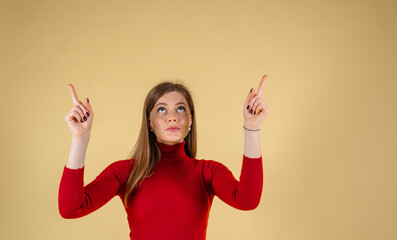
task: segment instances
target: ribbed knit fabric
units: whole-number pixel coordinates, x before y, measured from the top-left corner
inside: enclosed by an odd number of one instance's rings
[[[213,199],[215,195],[224,202],[237,209],[244,210],[251,210],[257,207],[261,198],[263,183],[263,176],[262,157],[256,158],[249,158],[244,155],[240,177],[240,181],[236,180],[230,170],[221,163],[213,160],[195,159],[189,158],[185,153],[184,148],[186,141],[173,145],[168,145],[158,142],[157,143],[161,151],[161,158],[154,171],[153,175],[145,179],[130,199],[126,209],[130,230],[130,240],[205,240],[209,214]],[[59,211],[62,217],[70,219],[82,217],[100,208],[115,196],[119,196],[122,205],[126,184],[134,159],[127,159],[114,162],[107,167],[91,182],[84,186],[84,167],[79,169],[70,169],[64,166],[63,174],[60,182],[58,199]]]

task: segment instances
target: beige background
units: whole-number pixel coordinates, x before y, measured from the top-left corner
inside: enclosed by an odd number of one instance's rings
[[[126,158],[137,138],[144,98],[151,87],[163,80],[181,80],[192,91],[196,106],[199,135],[198,158],[211,159],[224,163],[238,179],[241,169],[244,142],[242,104],[251,87],[257,88],[263,74],[269,74],[263,96],[271,111],[261,126],[261,146],[264,163],[264,187],[260,206],[252,211],[240,211],[227,205],[215,197],[210,216],[207,234],[209,240],[228,239],[316,240],[321,239],[397,239],[396,112],[397,1],[389,0],[320,1],[312,0],[230,1],[18,1],[2,1],[0,9],[1,39],[0,49],[1,109],[1,206],[0,239],[129,239],[128,221],[121,202],[117,197],[95,212],[85,217],[71,220],[62,218],[58,211],[58,189],[61,175],[70,150],[71,134],[64,118],[73,105],[67,84],[73,83],[80,98],[89,97],[96,115],[86,158],[85,184],[90,183],[109,163]]]

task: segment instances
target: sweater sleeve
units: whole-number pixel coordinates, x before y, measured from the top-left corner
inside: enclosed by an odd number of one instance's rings
[[[107,167],[91,182],[84,187],[84,172],[85,166],[79,169],[71,169],[64,166],[63,174],[59,185],[58,204],[60,215],[64,218],[69,219],[82,217],[91,213],[101,207],[109,201],[115,196],[119,194],[120,188],[123,183],[128,177],[130,168],[130,160],[121,160],[112,163]]]
[[[263,177],[262,156],[258,158],[250,158],[243,155],[243,162],[240,177],[240,181],[237,180],[229,169],[221,163],[211,160],[206,160],[204,174],[210,194],[215,194],[224,202],[231,206],[240,210],[254,210],[259,204],[262,192],[263,184]]]

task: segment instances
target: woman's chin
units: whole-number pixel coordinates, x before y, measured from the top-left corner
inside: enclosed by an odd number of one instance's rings
[[[183,142],[184,138],[182,136],[178,135],[179,136],[175,135],[173,136],[169,135],[162,139],[162,142],[166,142],[168,144],[173,144]]]

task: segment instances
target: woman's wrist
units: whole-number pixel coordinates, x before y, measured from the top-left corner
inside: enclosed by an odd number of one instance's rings
[[[248,131],[259,131],[260,129],[261,128],[256,129],[252,129],[246,128],[243,124],[243,128]]]
[[[245,131],[259,131],[260,129],[260,127],[255,125],[250,125],[245,122],[244,121],[243,127]]]
[[[260,145],[260,131],[256,131],[244,130],[244,155],[250,158],[257,158],[261,156]]]

